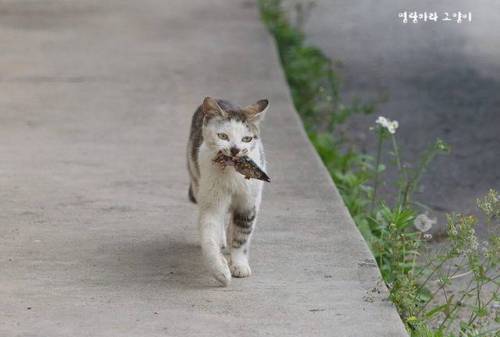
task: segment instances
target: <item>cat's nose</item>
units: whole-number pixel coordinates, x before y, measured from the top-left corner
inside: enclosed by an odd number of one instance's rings
[[[232,156],[236,156],[240,151],[240,149],[236,147],[231,147],[230,150]]]

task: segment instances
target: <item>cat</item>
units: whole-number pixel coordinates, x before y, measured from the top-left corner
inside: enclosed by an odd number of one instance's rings
[[[263,145],[260,138],[260,124],[269,106],[268,99],[259,100],[254,104],[241,108],[225,100],[206,97],[193,115],[187,151],[188,170],[190,176],[189,199],[199,207],[198,223],[200,232],[201,246],[205,264],[213,276],[224,286],[229,286],[232,277],[247,277],[251,275],[251,269],[249,265],[249,247],[261,201],[263,182],[255,179],[247,179],[230,166],[223,168],[214,162],[219,152],[231,157],[248,156],[265,171],[265,161]],[[230,248],[229,262],[222,253],[222,249]]]

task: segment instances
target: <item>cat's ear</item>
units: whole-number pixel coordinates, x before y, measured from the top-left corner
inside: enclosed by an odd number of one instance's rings
[[[225,111],[221,108],[215,99],[211,97],[205,97],[205,98],[202,105],[202,109],[205,116],[219,116],[224,117],[227,115]]]
[[[253,104],[246,106],[243,110],[249,121],[250,122],[254,123],[258,123],[263,120],[264,117],[269,106],[269,101],[266,99],[262,99]]]

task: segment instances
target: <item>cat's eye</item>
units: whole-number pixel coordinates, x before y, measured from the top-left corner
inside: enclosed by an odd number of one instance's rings
[[[226,140],[229,140],[229,138],[227,134],[223,133],[219,133],[217,134],[220,139],[228,141]]]
[[[248,142],[246,143],[250,142],[253,138],[254,137],[246,136],[242,138],[243,143],[244,142]]]

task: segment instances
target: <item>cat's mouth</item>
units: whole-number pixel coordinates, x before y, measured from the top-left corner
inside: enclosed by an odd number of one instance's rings
[[[230,160],[236,161],[240,159],[240,158],[245,155],[241,152],[237,153],[239,154],[233,154],[228,152],[230,151],[220,151],[218,155],[222,155],[225,159]]]
[[[223,156],[225,158],[233,160],[236,160],[242,156],[240,154],[236,155],[233,155],[224,151],[220,151],[217,155],[218,156]]]

